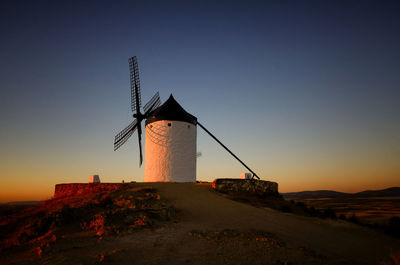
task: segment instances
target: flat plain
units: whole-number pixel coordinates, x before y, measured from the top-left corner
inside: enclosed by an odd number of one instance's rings
[[[316,209],[320,210],[331,209],[335,211],[337,216],[343,215],[348,218],[355,216],[363,223],[372,224],[387,224],[392,217],[396,216],[400,217],[400,196],[393,197],[351,197],[329,198],[316,198],[298,199],[294,198],[293,200],[297,202],[302,202],[309,206],[312,206]]]

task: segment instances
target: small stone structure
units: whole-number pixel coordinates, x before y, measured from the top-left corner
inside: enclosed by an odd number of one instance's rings
[[[99,175],[91,175],[89,181],[89,183],[100,183],[100,180]]]
[[[241,179],[251,179],[252,178],[252,174],[250,173],[241,173],[240,178]]]
[[[280,197],[278,190],[278,183],[274,182],[260,180],[256,180],[225,178],[221,178],[219,179],[215,179],[212,184],[212,188],[217,191],[224,193],[227,193],[233,195],[246,196],[251,195],[249,196],[268,197]]]

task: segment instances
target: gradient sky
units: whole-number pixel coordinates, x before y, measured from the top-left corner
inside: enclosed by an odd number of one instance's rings
[[[135,54],[138,58],[144,104],[158,90],[163,102],[172,93],[179,103],[226,144],[263,179],[277,181],[281,192],[322,189],[352,192],[400,185],[400,5],[397,1],[110,1],[1,1],[0,8],[0,201],[45,199],[51,197],[56,183],[87,182],[91,174],[99,174],[102,182],[143,181],[144,167],[139,168],[136,133],[117,153],[113,151],[114,135],[131,122],[128,58]],[[211,181],[217,177],[237,177],[246,170],[199,128],[198,133],[198,149],[203,155],[198,159],[197,179]]]

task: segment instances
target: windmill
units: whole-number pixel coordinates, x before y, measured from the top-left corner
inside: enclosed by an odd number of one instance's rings
[[[141,122],[145,119],[145,132],[146,136],[145,153],[145,182],[192,182],[196,181],[196,160],[202,154],[196,152],[197,130],[197,124],[246,168],[252,173],[252,178],[260,179],[253,171],[197,120],[197,118],[184,110],[174,98],[172,94],[164,104],[160,106],[161,103],[158,91],[143,108],[143,114],[140,110],[141,104],[141,95],[138,66],[136,57],[129,58],[131,93],[131,108],[133,112],[134,121],[119,133],[115,136],[114,147],[114,151],[124,144],[134,132],[137,128],[138,133],[140,160],[140,167],[143,161],[141,138],[142,132]]]

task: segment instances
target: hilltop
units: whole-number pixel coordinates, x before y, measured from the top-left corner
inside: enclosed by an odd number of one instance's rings
[[[106,191],[96,194],[73,197],[63,197],[43,202],[19,214],[0,219],[0,238],[18,238],[13,241],[2,241],[0,258],[3,264],[199,264],[375,264],[388,259],[391,252],[396,253],[400,250],[400,240],[364,227],[358,226],[345,221],[315,218],[280,212],[269,208],[233,200],[229,197],[213,190],[209,183],[133,183],[124,185],[120,190]]]

